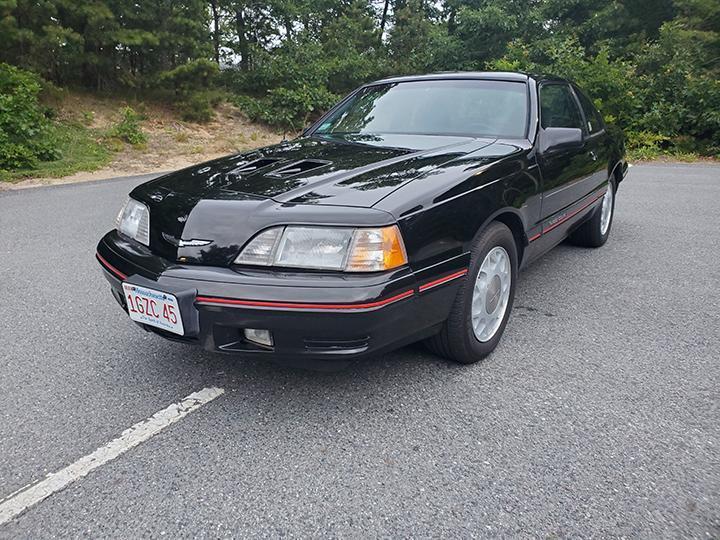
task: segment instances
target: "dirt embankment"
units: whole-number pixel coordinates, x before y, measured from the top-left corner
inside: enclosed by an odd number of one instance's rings
[[[214,120],[203,125],[182,121],[173,109],[156,103],[135,103],[122,100],[82,95],[71,95],[64,99],[59,110],[59,117],[69,120],[80,121],[100,134],[118,120],[118,110],[127,104],[143,115],[142,128],[147,135],[147,144],[139,147],[125,145],[113,154],[112,160],[107,166],[92,172],[80,172],[60,178],[32,178],[11,184],[0,183],[0,189],[15,189],[40,185],[70,183],[175,170],[226,155],[276,143],[282,140],[282,135],[266,127],[250,122],[238,108],[228,104],[219,105]]]

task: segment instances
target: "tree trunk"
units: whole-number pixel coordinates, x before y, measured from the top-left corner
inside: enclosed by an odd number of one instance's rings
[[[287,16],[284,21],[284,23],[286,31],[286,39],[290,40],[291,38],[292,40],[293,28],[292,22],[289,17],[288,19]]]
[[[213,33],[214,57],[216,63],[220,64],[220,20],[218,6],[218,0],[211,0],[210,4],[213,21],[214,28]]]
[[[250,68],[250,54],[249,45],[246,33],[246,25],[242,9],[236,9],[236,30],[239,42],[239,50],[241,57],[240,67],[244,71],[248,71]]]
[[[380,26],[380,38],[382,42],[382,40],[387,20],[389,5],[390,0],[385,0]]]
[[[449,35],[454,35],[456,30],[457,25],[456,20],[456,12],[454,9],[450,9],[447,21],[447,29]]]

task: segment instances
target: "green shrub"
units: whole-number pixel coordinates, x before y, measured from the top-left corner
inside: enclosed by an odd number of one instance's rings
[[[307,87],[292,89],[280,87],[268,91],[265,98],[254,98],[247,96],[243,96],[236,100],[237,105],[246,113],[251,120],[292,129],[297,132],[306,125],[311,118],[319,116],[322,112],[330,107],[338,100],[338,96],[331,93],[323,87],[317,88]]]
[[[218,106],[224,99],[223,93],[218,91],[199,91],[192,93],[177,103],[177,107],[183,120],[201,123],[207,122],[213,119],[215,115],[214,108]]]
[[[316,88],[306,87],[295,89],[280,87],[268,91],[265,97],[258,98],[246,95],[236,95],[233,101],[252,121],[288,128],[294,131],[298,131],[305,127],[310,120],[319,116],[339,99],[338,95],[333,94],[323,87]]]
[[[177,96],[186,96],[198,91],[204,90],[213,87],[219,72],[219,68],[217,64],[207,59],[197,59],[160,74],[158,78],[158,82],[160,86],[174,91]]]
[[[36,165],[38,161],[47,161],[59,158],[60,154],[51,136],[51,124],[45,113],[45,108],[40,105],[38,98],[42,88],[41,80],[35,75],[4,63],[0,63],[0,169],[12,170]]]
[[[147,141],[147,136],[142,130],[140,123],[142,116],[137,113],[132,107],[124,107],[119,110],[120,118],[107,133],[107,137],[119,139],[134,146],[139,146],[144,145]]]
[[[95,118],[95,113],[92,111],[83,111],[82,115],[83,123],[88,126],[92,124],[94,122]]]
[[[218,65],[206,59],[198,59],[163,73],[158,78],[158,84],[164,91],[170,93],[182,118],[187,121],[198,122],[208,122],[214,118],[214,109],[222,100],[222,95],[219,91],[209,90],[215,86],[219,71]]]
[[[60,150],[61,157],[52,161],[40,161],[33,167],[4,172],[0,169],[0,181],[16,181],[31,177],[60,177],[70,175],[80,171],[91,171],[96,170],[107,164],[112,159],[112,153],[106,142],[95,131],[84,126],[81,122],[71,123],[57,123],[51,126],[49,132],[49,142]],[[125,144],[116,139],[111,139],[120,145],[121,150]]]
[[[634,160],[646,160],[653,159],[659,156],[668,149],[670,142],[670,138],[650,131],[626,131],[627,141],[627,148],[629,157]]]
[[[236,95],[233,100],[252,120],[297,131],[337,102],[339,95],[354,89],[358,84],[380,77],[382,66],[377,54],[361,54],[349,45],[352,40],[358,39],[347,29],[342,38],[324,45],[315,39],[307,36],[299,36],[297,41],[287,41],[271,53],[258,51],[253,71],[228,70],[223,73],[224,84]]]
[[[676,23],[667,23],[661,27],[659,40],[645,47],[638,56],[639,85],[642,97],[642,107],[637,122],[638,128],[666,135],[674,140],[673,147],[712,154],[720,150],[720,78],[716,67],[715,72],[704,70],[718,62],[709,60],[696,36]],[[685,140],[686,135],[693,138],[695,142]]]

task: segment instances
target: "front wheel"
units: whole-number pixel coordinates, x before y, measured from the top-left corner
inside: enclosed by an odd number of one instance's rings
[[[471,250],[471,261],[468,275],[459,289],[448,318],[445,322],[440,333],[427,341],[429,348],[435,353],[464,364],[475,363],[491,353],[500,341],[512,308],[518,271],[518,260],[517,249],[513,235],[507,226],[498,222],[493,222],[476,239]]]
[[[575,231],[569,237],[571,242],[577,245],[587,247],[599,247],[605,244],[609,236],[613,218],[615,197],[615,186],[613,180],[610,180],[605,194],[602,199],[601,205],[596,209],[592,217],[584,223]]]

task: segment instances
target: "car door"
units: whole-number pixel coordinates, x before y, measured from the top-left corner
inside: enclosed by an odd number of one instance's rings
[[[539,153],[538,158],[543,180],[542,220],[546,220],[558,214],[562,215],[576,203],[592,192],[595,183],[593,176],[597,171],[597,153],[587,143],[587,129],[576,97],[569,83],[552,81],[541,84],[539,90],[540,116],[540,129],[539,136],[542,148],[543,131],[548,128],[573,128],[583,130],[583,143],[576,146],[550,150]]]
[[[586,148],[595,165],[593,171],[592,182],[589,186],[590,190],[594,191],[607,180],[609,171],[610,150],[608,143],[608,135],[604,123],[600,114],[589,99],[580,89],[573,85],[573,90],[580,104],[583,113],[585,126],[584,133]]]

